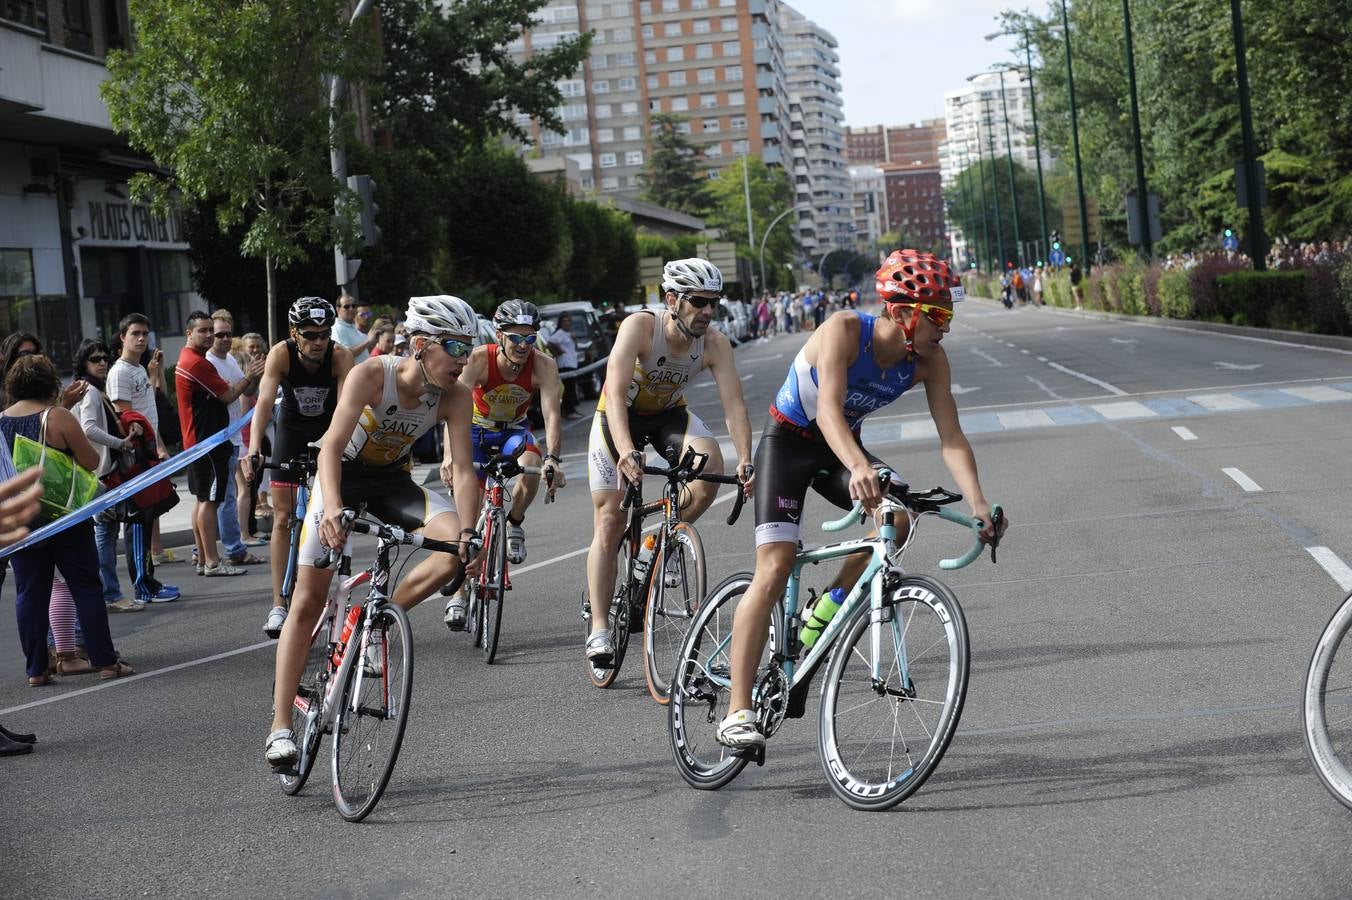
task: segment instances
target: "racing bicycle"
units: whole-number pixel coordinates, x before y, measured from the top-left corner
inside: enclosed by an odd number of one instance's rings
[[[651,696],[660,704],[667,704],[678,651],[706,593],[707,575],[703,544],[694,525],[679,519],[685,487],[694,480],[738,486],[733,508],[726,522],[734,525],[746,500],[736,475],[702,474],[709,456],[688,447],[678,461],[675,448],[667,446],[662,454],[667,467],[644,465],[644,472],[667,479],[660,499],[643,504],[640,485],[628,485],[620,507],[630,513],[627,527],[618,549],[616,586],[613,592],[607,624],[615,654],[607,666],[587,662],[588,673],[594,685],[603,689],[614,683],[626,653],[630,635],[643,631],[645,680]],[[661,514],[654,534],[644,538],[643,519]],[[588,635],[591,627],[590,606],[584,591],[582,613]]]
[[[933,514],[980,532],[984,523],[947,507],[962,497],[941,488],[914,494],[884,469],[880,474],[884,491],[877,535],[798,552],[781,602],[772,607],[770,633],[753,692],[757,724],[768,739],[787,718],[803,717],[812,679],[824,663],[817,748],[829,786],[848,805],[859,810],[884,810],[896,805],[920,787],[938,764],[957,727],[966,694],[970,652],[964,616],[955,594],[936,578],[904,572],[900,559],[915,538],[921,516]],[[732,781],[751,761],[764,764],[764,747],[733,751],[716,742],[716,728],[729,711],[732,617],[737,601],[751,584],[750,572],[725,578],[708,596],[681,648],[668,709],[669,734],[675,763],[685,781],[698,789],[715,790]],[[799,612],[798,596],[802,567],[859,553],[868,553],[870,561],[812,647],[805,647],[799,633],[811,612]],[[983,553],[981,538],[960,558],[942,560],[939,567],[952,570],[970,564]],[[861,505],[823,528],[834,533],[862,520]],[[996,535],[1004,514],[997,505],[994,509]]]
[[[325,733],[333,735],[331,763],[333,795],[339,815],[351,822],[361,821],[373,811],[387,786],[397,760],[407,722],[412,687],[413,659],[412,631],[405,610],[389,601],[391,568],[398,547],[405,546],[458,554],[458,543],[440,541],[384,524],[353,509],[343,510],[343,522],[347,532],[374,535],[378,540],[375,562],[364,571],[352,577],[350,551],[331,551],[314,562],[322,569],[338,561],[338,577],[312,633],[310,654],[293,703],[292,730],[298,737],[299,755],[294,769],[278,774],[284,793],[298,794],[310,775]],[[350,602],[353,590],[364,583],[370,585],[366,600],[356,605]]]
[[[1302,703],[1302,732],[1307,753],[1318,776],[1330,793],[1345,806],[1352,810],[1352,640],[1348,637],[1352,628],[1352,591],[1336,608],[1316,644],[1305,676]]]

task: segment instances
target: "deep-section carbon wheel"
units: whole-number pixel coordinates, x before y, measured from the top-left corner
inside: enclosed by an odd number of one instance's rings
[[[721,788],[735,778],[749,762],[748,758],[735,755],[716,741],[716,728],[729,711],[732,623],[736,605],[751,583],[751,573],[739,573],[726,579],[708,593],[682,645],[676,664],[668,708],[669,735],[675,763],[683,779],[694,788],[709,790]],[[772,608],[770,636],[762,655],[761,668],[763,673],[783,635],[782,607],[778,603]]]
[[[918,789],[940,761],[956,729],[965,697],[969,663],[968,637],[964,617],[954,594],[936,579],[909,575],[887,596],[875,643],[870,605],[862,604],[842,632],[831,652],[823,688],[819,728],[819,752],[828,783],[841,799],[856,810],[882,810],[892,807]]]
[[[480,593],[483,623],[482,645],[488,665],[493,663],[498,648],[507,566],[507,552],[506,548],[507,534],[505,516],[495,511],[490,521],[489,532],[486,536],[485,554],[483,572],[491,587],[484,588]]]
[[[412,687],[413,663],[412,633],[405,611],[392,604],[382,604],[374,614],[371,624],[371,643],[351,665],[342,691],[341,704],[335,725],[332,757],[334,798],[340,815],[350,821],[360,821],[374,809],[385,789],[397,760],[407,720]]]
[[[596,666],[588,660],[587,667],[592,683],[599,688],[607,688],[612,685],[617,677],[627,649],[629,637],[630,599],[629,568],[629,543],[627,538],[622,541],[617,554],[615,586],[607,619],[607,626],[615,652],[610,667]],[[589,614],[586,618],[586,636],[590,636],[591,618]]]
[[[1307,753],[1319,777],[1330,793],[1344,805],[1352,810],[1352,674],[1352,642],[1347,639],[1352,626],[1352,594],[1350,592],[1333,614],[1315,646],[1305,680],[1302,702],[1302,730]]]
[[[654,562],[655,570],[649,581],[644,621],[644,653],[645,675],[650,695],[659,703],[665,705],[669,699],[672,673],[688,628],[695,615],[706,592],[706,572],[704,551],[699,534],[691,524],[679,523],[673,530],[670,537],[662,542],[662,551]]]

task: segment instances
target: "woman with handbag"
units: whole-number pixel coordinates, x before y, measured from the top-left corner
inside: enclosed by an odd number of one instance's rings
[[[47,651],[48,611],[54,573],[58,568],[71,590],[90,660],[105,680],[133,674],[133,668],[118,659],[109,630],[92,524],[84,521],[10,557],[16,581],[18,632],[27,662],[28,684],[35,687],[49,683]],[[40,355],[29,355],[16,360],[5,377],[5,390],[11,405],[0,414],[0,435],[11,449],[24,439],[41,446],[38,466],[60,468],[67,455],[86,469],[96,469],[100,459],[73,414],[57,405],[63,387],[49,359]],[[51,483],[44,486],[43,506],[47,516],[71,502],[69,496],[51,497]],[[71,476],[72,495],[76,476],[80,474],[76,469]],[[15,452],[16,464],[23,466],[22,455]]]
[[[76,378],[86,383],[86,389],[76,412],[83,430],[99,456],[99,465],[93,472],[107,487],[122,481],[116,476],[130,465],[130,458],[145,427],[137,423],[124,430],[117,410],[106,397],[106,379],[112,358],[107,346],[100,341],[86,339],[78,348],[75,361]],[[135,598],[124,598],[118,578],[116,562],[118,537],[124,520],[117,515],[119,507],[97,518],[94,524],[104,599],[110,613],[142,611],[147,602],[166,602],[178,599],[181,593],[176,586],[160,584],[154,577],[149,546],[132,523],[128,522],[126,547],[128,567],[135,589]]]

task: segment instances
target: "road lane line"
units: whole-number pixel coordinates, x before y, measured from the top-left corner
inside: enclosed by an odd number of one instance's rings
[[[1129,393],[1108,383],[1081,372],[1069,368],[1054,362],[1048,362],[1049,366],[1056,370],[1093,384],[1102,388],[1112,394],[1119,396],[1125,396]]]
[[[1226,467],[1221,470],[1247,492],[1260,492],[1264,490],[1261,487],[1241,470],[1235,467]]]
[[[1171,429],[1175,433],[1184,441],[1193,441],[1198,440],[1197,436],[1188,428],[1181,426],[1176,426]]]
[[[1004,367],[1004,364],[990,354],[978,349],[973,348],[970,352],[985,359],[994,367]]]
[[[1352,567],[1350,567],[1329,548],[1324,546],[1306,547],[1307,551],[1344,591],[1352,590]]]
[[[1121,401],[1113,403],[1092,404],[1091,407],[1108,420],[1115,420],[1141,418],[1158,416],[1157,412],[1137,401]]]
[[[227,651],[199,659],[176,664],[162,668],[104,682],[88,687],[19,705],[0,711],[0,715],[6,715],[53,703],[70,699],[120,685],[126,685],[145,679],[162,675],[239,655],[275,645],[275,641],[269,639],[261,642]]]

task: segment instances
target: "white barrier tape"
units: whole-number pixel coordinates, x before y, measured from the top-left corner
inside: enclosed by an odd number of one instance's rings
[[[153,484],[172,476],[230,439],[252,420],[253,412],[252,408],[232,425],[200,442],[190,449],[158,464],[118,487],[101,495],[86,505],[32,532],[23,540],[0,551],[0,560],[92,518],[126,500]]]
[[[599,368],[606,366],[608,362],[608,356],[605,356],[593,363],[581,368],[559,372],[560,380],[568,380],[573,379]]]

